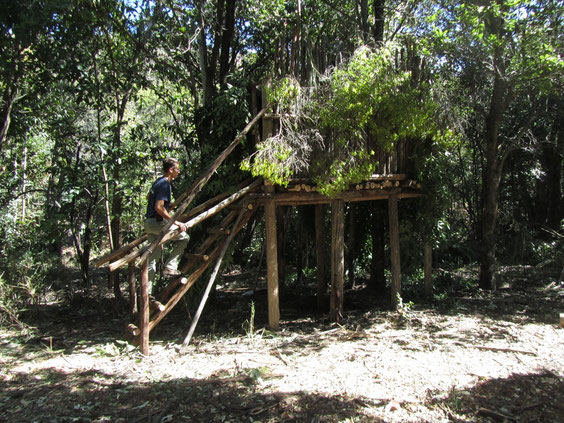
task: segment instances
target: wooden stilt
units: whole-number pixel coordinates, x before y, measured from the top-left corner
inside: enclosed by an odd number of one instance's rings
[[[432,249],[431,245],[427,243],[424,247],[424,289],[426,298],[431,298],[433,294],[432,275]]]
[[[140,350],[143,355],[148,356],[149,354],[149,307],[148,284],[148,263],[146,260],[141,267],[140,290]]]
[[[325,260],[325,240],[324,217],[324,205],[319,204],[315,206],[315,233],[316,255],[316,264],[317,270],[316,274],[317,278],[317,306],[318,310],[322,310],[325,305],[325,297],[327,289],[327,282],[325,268],[326,267]]]
[[[268,301],[269,327],[273,330],[279,330],[279,295],[278,272],[277,234],[276,231],[276,208],[273,198],[265,202],[265,208],[267,255],[267,279]],[[273,193],[275,188],[271,185],[266,185],[264,190],[268,193]]]
[[[398,199],[396,195],[390,195],[388,202],[389,225],[390,239],[391,271],[392,276],[391,291],[391,305],[394,310],[397,309],[398,303],[398,294],[401,295],[401,276],[400,253],[399,223],[398,210]]]
[[[343,316],[344,273],[344,200],[336,200],[331,203],[332,211],[332,217],[331,266],[331,288],[330,311],[330,319],[337,322],[342,320]]]
[[[137,293],[135,283],[135,274],[136,270],[133,263],[129,263],[128,268],[128,280],[129,292],[130,312],[133,317],[138,313],[137,300]]]

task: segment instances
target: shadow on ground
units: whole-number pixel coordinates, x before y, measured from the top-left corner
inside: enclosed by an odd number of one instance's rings
[[[367,400],[300,392],[273,394],[262,394],[256,388],[254,380],[249,376],[217,378],[198,380],[186,378],[168,381],[142,384],[116,380],[116,376],[93,371],[73,373],[63,373],[52,369],[28,374],[16,374],[8,381],[0,381],[0,421],[49,423],[82,422],[225,422],[249,422],[263,420],[281,422],[337,422],[353,418],[357,421],[381,421],[365,415],[364,409],[371,405]]]
[[[430,407],[438,407],[443,410],[452,422],[506,422],[555,423],[564,421],[564,380],[553,373],[546,371],[534,374],[514,374],[507,378],[486,380],[469,389],[461,390],[451,390],[446,397],[433,397],[425,404]]]

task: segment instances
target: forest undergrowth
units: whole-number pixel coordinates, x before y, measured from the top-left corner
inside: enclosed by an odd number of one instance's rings
[[[255,291],[248,274],[225,275],[205,312],[191,344],[183,351],[180,346],[190,324],[191,304],[180,305],[151,334],[151,355],[143,358],[137,349],[125,341],[123,329],[128,321],[104,290],[75,298],[72,304],[62,301],[34,306],[21,318],[27,329],[3,327],[0,331],[0,422],[446,422],[564,422],[564,329],[558,327],[558,316],[564,304],[564,285],[558,282],[558,270],[512,267],[502,270],[500,288],[495,294],[475,289],[476,272],[463,272],[464,287],[428,302],[404,301],[398,312],[387,311],[381,299],[360,286],[345,292],[345,319],[339,324],[328,321],[326,313],[315,313],[314,290],[285,288],[281,302],[281,331],[274,333],[267,330],[266,292],[260,285]]]

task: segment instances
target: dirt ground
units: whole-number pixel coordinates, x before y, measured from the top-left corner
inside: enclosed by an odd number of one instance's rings
[[[557,272],[522,267],[505,269],[500,290],[493,294],[472,289],[460,290],[429,303],[405,304],[399,312],[387,312],[380,299],[360,287],[345,293],[345,319],[340,325],[329,322],[326,313],[315,313],[315,299],[311,292],[287,289],[281,299],[281,330],[275,334],[266,330],[266,290],[259,289],[251,294],[244,285],[245,275],[224,276],[213,300],[207,307],[190,346],[183,352],[180,347],[191,323],[185,312],[193,307],[182,303],[151,334],[151,356],[145,357],[123,339],[123,329],[128,320],[124,312],[116,312],[113,302],[98,295],[75,299],[71,307],[60,302],[34,307],[23,319],[31,329],[0,328],[0,422],[442,422],[564,422],[564,329],[558,328],[558,314],[564,312],[564,285],[557,283]]]

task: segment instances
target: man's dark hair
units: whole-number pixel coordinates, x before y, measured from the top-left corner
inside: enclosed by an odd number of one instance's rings
[[[166,158],[163,162],[163,173],[167,173],[169,169],[173,168],[175,166],[179,165],[179,161],[177,159],[173,158]]]

